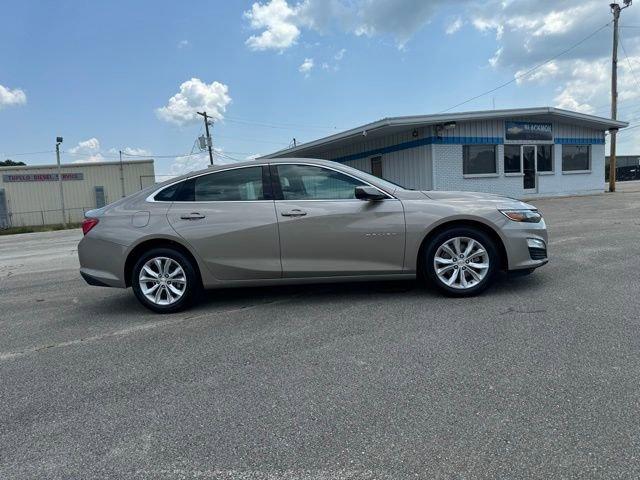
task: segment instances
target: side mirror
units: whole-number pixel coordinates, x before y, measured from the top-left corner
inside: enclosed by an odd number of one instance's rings
[[[366,201],[375,201],[383,199],[387,197],[382,192],[375,188],[370,186],[356,186],[355,189],[355,198]]]

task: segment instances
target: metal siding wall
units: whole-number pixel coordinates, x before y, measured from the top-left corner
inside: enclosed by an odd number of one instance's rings
[[[371,173],[371,169],[370,158],[365,158],[361,159],[353,160],[345,162],[344,163],[344,164],[363,171],[369,173]]]
[[[484,120],[480,121],[458,122],[455,128],[441,131],[441,137],[445,138],[462,137],[487,138],[504,137],[504,121],[498,120]],[[435,130],[433,134],[435,136]]]
[[[557,122],[553,122],[554,132],[554,137],[560,139],[560,138],[567,139],[600,139],[604,140],[604,130],[598,130],[577,125]]]
[[[2,175],[13,174],[57,174],[57,166],[40,168],[22,168],[0,169],[0,187],[5,189],[8,209],[11,214],[23,212],[36,212],[29,214],[12,216],[12,225],[32,225],[46,223],[59,223],[62,219],[59,212],[40,213],[43,211],[60,209],[59,189],[57,181],[35,182],[3,182]],[[63,173],[82,172],[85,179],[63,181],[65,205],[72,222],[82,221],[83,210],[95,208],[95,186],[104,186],[106,202],[110,203],[121,198],[120,166],[118,162],[107,165],[81,165],[65,164],[62,169]],[[140,191],[140,176],[154,176],[154,166],[152,162],[128,163],[124,162],[125,195]]]
[[[410,188],[427,190],[432,188],[432,168],[431,149],[430,145],[427,145],[380,155],[372,155],[368,157],[346,161],[345,164],[371,174],[371,158],[381,155],[383,166],[383,177],[389,180]],[[335,149],[327,152],[326,156],[319,157],[331,160],[341,157],[407,142],[415,139],[411,130],[352,145],[350,148]],[[422,128],[421,134],[418,138],[422,138],[425,133],[431,133]]]
[[[423,146],[405,150],[383,155],[383,176],[384,178],[409,188],[421,190],[428,190],[432,189],[432,171],[431,150],[431,146]]]

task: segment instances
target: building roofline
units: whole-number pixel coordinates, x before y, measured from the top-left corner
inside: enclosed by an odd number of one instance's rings
[[[494,119],[515,116],[543,115],[547,114],[569,119],[579,120],[608,129],[618,129],[628,127],[627,122],[551,107],[534,107],[528,108],[461,112],[411,116],[389,117],[322,138],[301,144],[292,148],[286,148],[258,158],[263,159],[271,158],[286,154],[292,154],[310,148],[357,136],[362,136],[363,132],[367,132],[387,127],[398,126],[411,126],[433,124],[455,121]]]
[[[82,167],[101,166],[115,166],[120,165],[120,161],[105,161],[101,162],[89,162],[67,163],[61,164],[61,168],[67,168],[65,169]],[[4,166],[0,166],[0,171],[23,169],[34,169],[57,168],[57,164],[53,163],[54,164],[24,165]],[[139,160],[127,160],[122,162],[123,165],[132,164],[141,164],[154,163],[154,159],[143,159]]]

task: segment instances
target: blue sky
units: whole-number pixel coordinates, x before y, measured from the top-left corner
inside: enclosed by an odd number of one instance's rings
[[[113,159],[121,148],[131,153],[155,155],[157,174],[179,173],[207,161],[202,155],[176,159],[175,155],[190,153],[203,123],[189,116],[196,107],[206,106],[218,119],[213,130],[215,147],[220,148],[219,163],[285,148],[294,136],[300,142],[385,117],[438,112],[519,76],[517,82],[456,109],[469,110],[512,107],[550,105],[607,115],[611,30],[608,26],[580,45],[528,75],[522,73],[577,43],[612,20],[606,1],[496,1],[464,0],[457,2],[418,0],[268,0],[259,2],[214,0],[183,2],[155,1],[21,1],[4,1],[0,53],[0,156],[35,164],[55,162],[53,153],[15,155],[21,153],[51,151],[57,134],[65,137],[63,161]],[[622,37],[626,55],[621,54],[621,118],[635,121],[640,115],[640,27],[640,4],[623,13]],[[620,136],[622,153],[640,153],[640,143],[631,132]]]

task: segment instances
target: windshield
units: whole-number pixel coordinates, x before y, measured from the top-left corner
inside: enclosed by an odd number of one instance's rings
[[[379,177],[373,175],[358,169],[342,164],[341,166],[345,169],[349,171],[353,174],[359,177],[368,182],[376,184],[381,186],[391,191],[399,189],[408,190],[407,188],[401,185]]]

